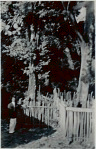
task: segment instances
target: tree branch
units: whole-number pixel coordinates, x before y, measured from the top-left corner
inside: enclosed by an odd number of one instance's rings
[[[64,9],[66,9],[64,5],[63,1],[61,1],[62,4]]]
[[[70,1],[68,1],[67,10],[67,12],[69,7]]]

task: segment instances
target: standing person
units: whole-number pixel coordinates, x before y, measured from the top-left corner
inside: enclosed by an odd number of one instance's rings
[[[16,125],[16,116],[17,118],[16,114],[17,116],[16,112],[16,108],[15,97],[12,97],[12,99],[11,103],[8,104],[9,113],[10,119],[9,129],[9,133],[14,133]]]
[[[24,121],[24,112],[22,104],[22,99],[21,97],[17,103],[17,124],[19,128],[22,128],[24,124],[23,125]]]

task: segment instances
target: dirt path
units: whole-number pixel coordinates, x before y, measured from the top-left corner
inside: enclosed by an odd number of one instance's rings
[[[11,134],[10,135],[8,131],[9,129],[9,124],[7,120],[2,120],[1,125],[1,148],[14,148],[18,147],[17,148],[21,145],[21,146],[25,146],[27,143],[35,141],[41,138],[42,137],[50,135],[55,132],[54,131],[52,128],[49,128],[49,129],[45,127],[46,128],[38,128],[40,127],[33,128],[30,126],[29,128],[29,125],[26,125],[26,128],[25,126],[21,128],[15,130],[15,133]]]
[[[10,135],[8,132],[8,122],[5,120],[3,120],[1,124],[2,124],[1,129],[1,147],[4,148],[36,148],[48,148],[67,149],[95,149],[92,142],[76,142],[76,141],[69,144],[68,139],[67,141],[64,137],[63,131],[59,129],[61,128],[55,127],[54,129],[52,128],[22,128],[18,130],[13,134]]]
[[[64,140],[64,136],[61,130],[59,128],[56,132],[46,137],[43,137],[37,140],[31,142],[25,145],[18,146],[18,148],[49,148],[53,149],[51,148],[64,149],[94,149],[93,145],[92,143],[84,142],[80,143],[82,142],[74,142],[70,144],[69,143],[65,138]]]

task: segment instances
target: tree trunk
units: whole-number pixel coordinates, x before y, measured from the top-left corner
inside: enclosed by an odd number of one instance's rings
[[[36,79],[34,70],[33,61],[33,57],[31,55],[34,50],[36,47],[36,40],[34,43],[35,37],[36,39],[33,25],[30,25],[30,34],[31,32],[30,36],[30,40],[29,38],[30,42],[30,46],[31,44],[30,49],[30,57],[29,70],[30,74],[29,72],[29,79],[28,92],[29,97],[33,100],[35,100],[36,90]]]
[[[78,101],[80,101],[81,102],[83,107],[87,106],[86,105],[86,102],[88,94],[88,92],[90,81],[90,68],[92,64],[92,53],[94,41],[92,40],[94,40],[93,35],[94,37],[94,2],[89,2],[86,8],[86,15],[85,28],[85,32],[86,38],[84,39],[88,39],[85,41],[88,43],[85,43],[82,39],[81,45],[80,43],[81,47],[81,68],[80,72],[79,83],[77,91],[77,97]]]
[[[35,100],[35,96],[36,84],[36,80],[34,71],[31,71],[29,74],[29,79],[28,92],[29,97],[33,100]],[[30,64],[28,64],[32,66],[31,67],[33,66]]]
[[[90,69],[89,65],[91,61],[91,57],[90,48],[85,42],[82,42],[81,45],[81,67],[80,71],[79,82],[77,92],[77,102],[81,101],[80,102],[82,105],[82,107],[86,107],[86,102],[88,94],[89,84],[90,73]]]

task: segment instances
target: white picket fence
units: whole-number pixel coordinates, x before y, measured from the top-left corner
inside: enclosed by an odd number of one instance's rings
[[[31,118],[32,117],[36,118],[37,119],[42,122],[43,122],[47,125],[50,126],[52,121],[57,119],[57,115],[56,111],[57,113],[57,109],[54,105],[53,102],[48,102],[50,103],[43,101],[45,100],[42,100],[35,102],[31,100],[30,102],[26,101],[25,106],[26,108],[24,110],[24,114]]]
[[[94,141],[94,129],[95,131],[94,124],[95,124],[94,117],[94,109],[90,108],[80,108],[70,107],[66,107],[64,103],[62,102],[60,102],[59,105],[59,110],[60,108],[59,113],[60,111],[59,123],[60,127],[64,133],[64,137],[67,137],[68,139],[73,138],[75,140],[79,141],[83,140],[85,141],[91,138],[93,138]]]
[[[52,122],[57,120],[58,124],[64,133],[64,137],[71,138],[75,139],[73,140],[78,140],[78,141],[83,139],[84,140],[91,138],[89,137],[94,137],[94,108],[92,107],[94,99],[93,100],[92,94],[88,96],[88,100],[86,102],[86,107],[84,108],[75,107],[75,98],[76,94],[74,92],[73,97],[72,99],[71,94],[70,92],[64,92],[64,94],[60,93],[60,90],[58,93],[55,88],[53,92],[53,96],[51,96],[51,98],[44,96],[39,93],[39,95],[37,99],[37,101],[32,100],[30,101],[27,99],[24,104],[25,104],[25,108],[26,107],[24,111],[25,115],[26,115],[31,118],[32,117],[33,117],[44,123],[49,126],[52,126]],[[74,101],[73,99],[74,97]]]

